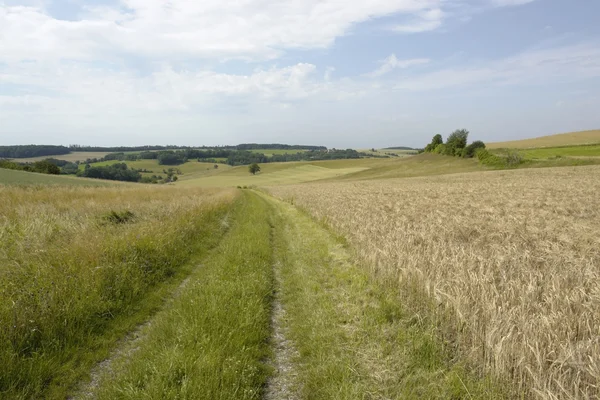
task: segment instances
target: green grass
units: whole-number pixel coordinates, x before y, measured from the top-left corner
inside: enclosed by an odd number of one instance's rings
[[[0,397],[14,399],[47,398],[64,398],[71,387],[86,374],[93,365],[103,359],[118,340],[128,331],[144,320],[161,305],[164,297],[190,270],[188,262],[192,256],[200,257],[218,242],[224,229],[221,221],[231,205],[231,192],[228,198],[219,198],[217,194],[168,188],[130,187],[92,188],[68,187],[57,188],[0,186],[2,228],[0,232],[0,362]],[[127,223],[113,223],[104,217],[115,211],[128,216]]]
[[[539,159],[548,159],[562,157],[579,157],[583,158],[590,157],[600,157],[600,144],[596,144],[594,145],[566,146],[562,147],[550,147],[526,149],[512,150],[518,152],[523,158],[536,160]],[[491,152],[498,154],[506,153],[507,149],[495,149]]]
[[[54,175],[36,173],[4,169],[0,169],[0,185],[42,185],[81,186],[95,186],[124,185],[124,183],[118,182],[110,182],[102,180],[79,178],[74,176]]]
[[[296,378],[291,377],[292,391],[298,391],[302,399],[362,399],[366,398],[423,399],[499,399],[503,396],[490,380],[477,378],[466,370],[437,338],[435,328],[407,312],[403,307],[395,286],[379,282],[364,269],[352,263],[352,257],[343,239],[337,238],[306,215],[293,207],[270,199],[277,210],[274,239],[276,264],[280,275],[279,296],[286,315],[280,320],[295,347],[291,360]]]
[[[130,168],[139,169],[143,169],[153,171],[149,173],[142,173],[142,176],[146,176],[159,175],[164,177],[167,175],[162,171],[171,168],[177,168],[184,174],[177,177],[180,180],[188,180],[200,177],[210,176],[218,174],[231,168],[229,165],[219,164],[217,169],[214,168],[215,163],[206,163],[194,161],[189,161],[183,164],[175,166],[159,165],[157,160],[122,161],[112,160],[89,164],[92,166],[106,166],[118,163],[126,163]],[[82,164],[78,167],[81,171],[86,166]]]
[[[232,228],[217,249],[193,273],[190,280],[168,309],[158,315],[146,331],[137,351],[120,359],[111,376],[104,379],[97,393],[99,399],[260,399],[269,370],[265,363],[269,355],[268,340],[270,333],[270,313],[273,288],[270,215],[270,207],[255,195],[245,191],[243,201],[239,202],[232,216]]]
[[[452,157],[428,153],[424,153],[419,155],[400,159],[381,160],[370,165],[368,169],[337,178],[337,180],[361,180],[380,179],[401,178],[421,176],[439,175],[455,173],[470,172],[484,170],[485,168],[479,164],[477,160]]]

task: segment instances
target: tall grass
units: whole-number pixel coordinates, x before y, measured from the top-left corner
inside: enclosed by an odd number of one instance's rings
[[[136,314],[149,290],[176,274],[193,253],[216,245],[223,230],[222,220],[235,196],[233,191],[205,191],[149,187],[76,188],[0,187],[0,322],[0,394],[12,398],[61,397],[78,376],[77,370],[95,361],[89,354],[102,347],[113,322],[123,316]],[[128,217],[120,221],[109,218],[115,214]]]
[[[265,364],[269,354],[270,317],[273,282],[270,213],[270,206],[247,190],[236,206],[231,218],[231,229],[216,249],[203,261],[203,265],[194,271],[187,283],[169,307],[157,315],[143,334],[133,355],[127,353],[104,378],[96,394],[99,399],[261,399],[264,384],[269,371]]]
[[[600,397],[600,229],[600,167],[566,168],[486,172],[437,177],[382,181],[318,184],[270,188],[271,192],[307,209],[316,218],[325,220],[338,231],[347,235],[363,260],[383,279],[396,283],[406,305],[411,307],[417,318],[432,318],[438,321],[441,336],[468,362],[508,382],[515,395],[548,399],[584,399]]]

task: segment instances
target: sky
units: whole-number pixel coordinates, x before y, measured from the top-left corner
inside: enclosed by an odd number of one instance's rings
[[[147,144],[220,145],[252,142],[325,145],[340,148],[362,148],[396,146],[423,147],[436,133],[446,136],[455,129],[468,128],[472,140],[494,141],[513,140],[563,132],[600,128],[600,0],[0,0],[0,145],[17,144],[143,145]]]

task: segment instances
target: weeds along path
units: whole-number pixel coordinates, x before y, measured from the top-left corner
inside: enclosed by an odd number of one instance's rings
[[[275,366],[278,371],[267,389],[267,399],[395,399],[502,398],[501,394],[493,389],[489,382],[472,378],[460,365],[452,362],[450,356],[436,340],[434,332],[421,325],[419,319],[405,313],[395,290],[379,282],[351,261],[351,255],[343,239],[337,237],[295,207],[261,194],[275,208],[273,243],[278,287],[275,298],[281,303],[275,305]]]

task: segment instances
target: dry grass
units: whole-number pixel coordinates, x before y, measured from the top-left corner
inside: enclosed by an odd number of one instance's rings
[[[600,130],[592,130],[586,131],[558,134],[529,139],[503,142],[490,143],[486,143],[487,148],[491,149],[504,148],[516,148],[521,149],[530,148],[547,147],[568,146],[588,144],[600,143]]]
[[[600,259],[600,166],[489,172],[381,181],[316,184],[269,188],[272,193],[305,208],[317,218],[324,219],[337,230],[348,236],[363,260],[373,267],[374,273],[391,282],[397,282],[406,303],[410,303],[418,316],[437,318],[444,336],[470,364],[511,384],[516,395],[546,399],[574,399],[597,398],[600,394]]]

